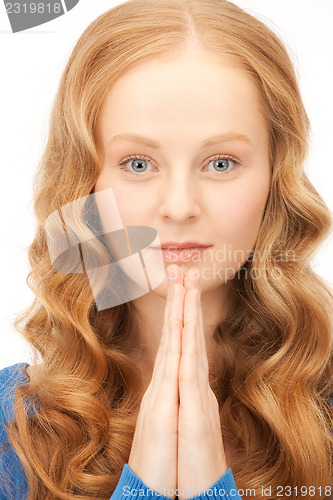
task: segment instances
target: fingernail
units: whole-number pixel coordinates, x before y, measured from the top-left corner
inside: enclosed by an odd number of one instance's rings
[[[197,298],[197,303],[199,304],[200,303],[201,293],[198,293]]]
[[[168,283],[172,285],[176,280],[177,278],[177,272],[175,270],[169,269],[167,271]]]
[[[201,279],[201,276],[199,272],[194,278],[194,280],[195,284],[199,287]]]

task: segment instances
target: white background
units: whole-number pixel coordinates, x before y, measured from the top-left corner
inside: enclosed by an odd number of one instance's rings
[[[48,23],[13,35],[5,10],[4,3],[0,1],[0,41],[1,59],[0,108],[1,174],[2,178],[1,215],[2,228],[1,247],[2,276],[0,308],[0,368],[19,362],[31,361],[30,347],[10,325],[16,314],[32,303],[33,295],[25,281],[29,269],[26,250],[33,238],[35,222],[32,212],[32,178],[45,144],[50,110],[62,71],[76,41],[85,28],[99,15],[122,2],[113,0],[80,0],[79,4],[68,13]],[[264,22],[282,37],[294,62],[299,79],[302,95],[312,126],[312,136],[311,151],[305,167],[310,179],[333,213],[333,167],[330,147],[333,140],[332,58],[333,46],[333,0],[234,0],[234,2]],[[333,284],[333,267],[331,261],[333,254],[333,239],[332,234],[317,254],[314,264],[315,269],[328,283]]]

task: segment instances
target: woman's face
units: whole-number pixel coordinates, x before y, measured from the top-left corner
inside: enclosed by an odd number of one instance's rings
[[[165,57],[152,58],[139,63],[122,74],[114,83],[103,101],[96,123],[96,142],[102,158],[102,169],[94,188],[95,192],[112,187],[124,226],[151,226],[157,231],[161,245],[167,242],[194,242],[211,246],[202,252],[192,254],[192,260],[177,263],[186,269],[194,266],[201,271],[201,291],[212,289],[225,282],[238,271],[254,248],[270,187],[270,171],[268,157],[268,130],[261,110],[255,85],[248,74],[229,60],[203,52],[186,51]],[[166,280],[153,291],[161,296],[166,294]],[[170,261],[164,260],[165,268]]]

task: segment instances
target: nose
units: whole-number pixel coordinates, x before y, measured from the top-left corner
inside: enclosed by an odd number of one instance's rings
[[[201,195],[199,186],[195,179],[191,178],[189,174],[183,171],[183,173],[180,168],[174,171],[166,181],[165,179],[162,187],[161,185],[161,192],[159,214],[161,218],[167,219],[171,219],[176,222],[181,223],[192,218],[197,219],[201,212],[200,205]]]

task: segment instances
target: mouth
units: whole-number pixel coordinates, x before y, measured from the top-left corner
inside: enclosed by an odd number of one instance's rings
[[[162,252],[163,260],[169,263],[174,262],[187,262],[200,257],[207,249],[212,247],[212,245],[205,245],[198,243],[192,242],[181,244],[169,244],[171,243],[161,245],[161,247],[150,247],[152,250]]]

